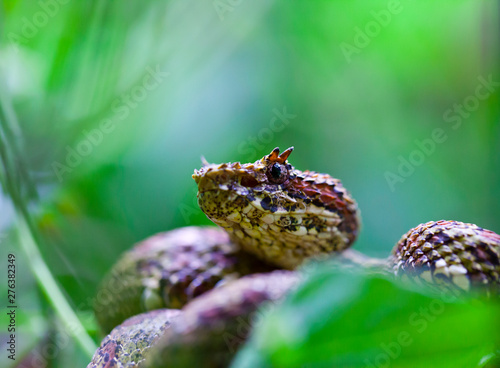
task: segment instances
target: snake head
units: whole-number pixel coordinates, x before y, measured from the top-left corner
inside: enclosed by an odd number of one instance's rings
[[[210,164],[202,157],[202,168],[195,171],[192,177],[198,185],[200,193],[212,190],[232,190],[239,193],[247,194],[250,187],[253,190],[273,190],[272,186],[281,185],[282,189],[286,187],[290,179],[295,177],[291,172],[295,169],[286,161],[293,149],[293,146],[280,153],[278,146],[269,154],[254,163],[242,164],[238,162],[232,163],[214,164]]]
[[[245,249],[270,262],[286,268],[293,268],[305,258],[311,255],[343,250],[353,242],[357,235],[359,223],[357,204],[343,187],[340,181],[326,174],[297,170],[287,161],[294,147],[290,147],[280,154],[279,148],[272,149],[271,153],[253,163],[242,163],[204,164],[202,168],[194,172],[193,177],[198,186],[198,204],[209,219],[226,230],[234,241]]]

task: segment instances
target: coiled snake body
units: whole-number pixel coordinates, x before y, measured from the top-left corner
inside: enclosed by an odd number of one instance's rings
[[[358,205],[339,180],[325,174],[295,169],[287,160],[293,148],[281,152],[277,148],[254,163],[205,164],[192,175],[198,186],[198,202],[203,212],[225,231],[209,228],[188,227],[157,235],[139,244],[122,258],[103,282],[96,300],[95,311],[100,324],[106,333],[127,318],[144,311],[162,308],[184,308],[168,329],[160,322],[159,330],[143,329],[143,344],[131,344],[128,349],[118,349],[126,338],[120,328],[114,330],[102,344],[89,367],[136,366],[161,367],[194,366],[197,354],[203,356],[205,366],[225,366],[234,354],[228,346],[227,336],[235,336],[235,318],[251,315],[263,301],[280,299],[300,278],[293,272],[275,269],[293,270],[307,259],[338,252],[340,257],[359,264],[368,265],[425,283],[462,291],[477,287],[489,294],[498,294],[500,287],[500,235],[475,225],[452,221],[440,221],[421,224],[404,235],[386,260],[374,260],[347,249],[356,239],[360,225]],[[158,320],[158,311],[152,316],[147,314],[133,320],[135,337],[140,336],[142,321]],[[235,350],[246,336],[241,337],[234,345]],[[151,354],[145,352],[154,344],[155,348]],[[178,314],[168,310],[169,316]]]

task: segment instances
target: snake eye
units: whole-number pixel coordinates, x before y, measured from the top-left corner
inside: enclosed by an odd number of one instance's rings
[[[270,182],[276,184],[280,184],[284,182],[288,179],[289,175],[288,170],[285,165],[278,163],[272,163],[274,164],[270,165],[267,171],[267,176]]]

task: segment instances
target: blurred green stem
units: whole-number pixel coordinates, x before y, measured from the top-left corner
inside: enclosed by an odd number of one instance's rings
[[[20,137],[16,137],[14,132],[17,125],[15,115],[0,90],[0,158],[2,166],[1,179],[5,191],[9,194],[15,208],[19,239],[19,243],[27,258],[31,269],[47,299],[63,322],[66,328],[67,333],[73,337],[88,356],[92,356],[97,347],[86,331],[61,290],[39,251],[37,231],[31,220],[27,206],[28,199],[23,198],[23,189],[27,189],[26,193],[32,194],[36,192],[35,187],[30,181],[29,174],[21,158],[20,151],[17,144]]]
[[[24,251],[29,261],[30,266],[39,284],[56,313],[63,322],[68,335],[72,335],[87,355],[91,358],[97,348],[95,344],[88,334],[67,300],[50,271],[42,256],[34,239],[31,235],[30,228],[26,222],[24,216],[17,210],[17,226],[20,246]]]

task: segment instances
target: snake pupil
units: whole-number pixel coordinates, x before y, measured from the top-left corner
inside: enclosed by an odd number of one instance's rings
[[[274,164],[272,167],[271,171],[271,175],[272,175],[274,179],[278,180],[280,177],[281,173],[281,169],[279,164]]]

